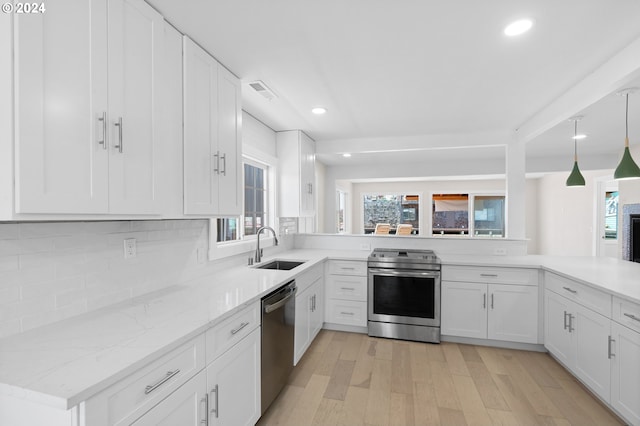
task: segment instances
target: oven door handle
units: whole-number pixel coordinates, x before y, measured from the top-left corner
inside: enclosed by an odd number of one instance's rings
[[[382,276],[405,276],[426,277],[437,278],[441,275],[439,271],[427,271],[405,270],[399,270],[379,269],[375,269],[371,268],[367,270],[371,274]]]

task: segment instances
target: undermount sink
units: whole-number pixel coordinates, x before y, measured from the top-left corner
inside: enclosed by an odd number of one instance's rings
[[[294,261],[278,260],[274,260],[267,263],[259,265],[255,268],[262,269],[286,270],[290,270],[305,263],[304,261]]]

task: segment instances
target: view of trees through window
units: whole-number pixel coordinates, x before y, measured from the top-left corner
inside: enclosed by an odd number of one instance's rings
[[[434,194],[432,201],[432,235],[464,235],[505,237],[505,222],[504,218],[505,208],[505,197],[501,195],[446,194]],[[470,208],[472,209],[471,222],[469,215]]]
[[[394,233],[398,224],[411,224],[414,235],[419,232],[419,195],[364,195],[363,203],[364,207],[364,229],[365,233],[372,233],[377,223],[383,223],[390,224],[391,233]]]

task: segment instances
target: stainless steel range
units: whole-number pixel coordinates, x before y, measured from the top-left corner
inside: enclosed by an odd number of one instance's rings
[[[440,275],[441,265],[439,259],[432,250],[416,250],[384,249],[380,248],[373,251],[368,258],[368,335],[374,336],[436,343],[440,342],[440,300],[441,288]]]

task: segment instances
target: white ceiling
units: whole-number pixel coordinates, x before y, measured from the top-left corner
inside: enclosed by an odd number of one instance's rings
[[[512,131],[588,75],[600,65],[640,36],[640,0],[502,0],[480,1],[466,0],[453,2],[420,0],[327,0],[312,2],[305,0],[147,0],[178,28],[194,39],[246,83],[255,80],[263,80],[279,97],[270,102],[243,87],[243,109],[275,130],[302,129],[319,142],[335,140],[357,140],[365,138],[398,138],[422,135],[472,134],[478,132]],[[606,99],[579,125],[591,136],[583,143],[586,151],[590,145],[594,154],[621,140],[608,138],[609,131],[599,130],[595,117],[609,125],[622,119],[624,110],[619,110],[620,99]],[[571,124],[566,122],[529,144],[527,155],[544,156],[563,145],[559,154],[571,153]],[[534,29],[519,38],[507,38],[501,33],[507,23],[522,16],[535,19]],[[319,104],[330,110],[325,116],[315,116],[309,111]],[[396,155],[399,162],[416,156],[415,151]],[[615,114],[609,111],[608,104],[615,105]]]

